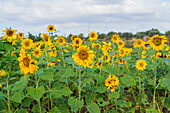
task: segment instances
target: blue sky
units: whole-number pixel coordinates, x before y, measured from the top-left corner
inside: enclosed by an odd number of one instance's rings
[[[7,27],[13,27],[11,28],[25,33],[30,32],[34,34],[42,33],[46,33],[48,29],[46,29],[49,24],[53,24],[59,32],[57,33],[60,35],[69,35],[70,33],[75,34],[84,33],[86,36],[89,32],[94,31],[102,33],[108,33],[109,31],[122,32],[131,32],[135,33],[139,31],[144,31],[149,30],[152,28],[156,28],[163,32],[170,30],[170,0],[0,0],[0,33],[1,35],[3,30]]]

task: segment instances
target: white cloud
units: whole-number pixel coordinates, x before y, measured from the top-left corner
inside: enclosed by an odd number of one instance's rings
[[[126,31],[135,33],[140,30],[148,30],[155,27],[164,32],[170,29],[169,22],[170,24],[170,17],[169,13],[170,9],[170,2],[166,0],[162,1],[163,0],[78,0],[47,0],[2,0],[0,7],[0,24],[1,30],[11,26],[12,28],[26,33],[29,32],[36,34],[40,32],[47,32],[46,28],[49,24],[53,24],[57,27],[55,28],[60,31],[60,34],[64,34],[68,35],[70,33],[74,34],[83,33],[88,34],[88,29],[91,31],[104,32],[106,33],[110,31],[120,31],[124,32]],[[0,35],[2,32],[0,30]]]

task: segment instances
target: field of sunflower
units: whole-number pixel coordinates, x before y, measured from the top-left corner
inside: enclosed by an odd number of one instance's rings
[[[34,41],[28,38],[24,38],[24,34],[10,28],[6,28],[3,32],[2,39],[0,39],[0,109],[1,113],[67,113],[71,112],[88,113],[167,113],[170,109],[169,93],[170,89],[170,48],[166,43],[167,41],[165,36],[154,35],[149,41],[145,42],[140,39],[137,39],[132,48],[127,48],[125,42],[120,40],[119,34],[113,34],[111,42],[100,42],[98,39],[98,34],[95,32],[90,32],[88,40],[84,41],[76,35],[71,36],[72,43],[68,43],[65,41],[65,37],[54,35],[55,29],[54,25],[50,25],[47,27],[48,33],[42,33],[42,40],[34,42]]]

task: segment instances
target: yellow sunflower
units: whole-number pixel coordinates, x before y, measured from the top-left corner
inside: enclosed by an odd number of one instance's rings
[[[51,37],[48,35],[44,33],[42,35],[43,42],[44,41],[46,46],[51,44]]]
[[[146,55],[145,57],[146,51],[144,50],[143,49],[141,57],[142,59],[147,57]]]
[[[92,48],[97,49],[101,49],[101,45],[98,43],[93,43],[92,46]]]
[[[1,69],[0,72],[0,77],[5,75],[7,73],[5,71]]]
[[[107,54],[105,54],[104,58],[105,62],[109,63],[110,61],[110,56],[107,52]]]
[[[43,50],[42,52],[40,48],[35,48],[32,53],[33,53],[33,56],[37,57],[37,58],[41,56],[43,52]]]
[[[76,35],[72,35],[71,38],[71,39],[73,42],[75,38],[80,38]]]
[[[48,25],[47,29],[49,33],[50,32],[53,32],[55,29],[54,25]]]
[[[54,69],[55,65],[55,61],[52,61],[48,63],[49,66],[53,66]]]
[[[23,40],[24,34],[20,32],[19,32],[16,37],[17,37],[18,40]]]
[[[122,59],[117,59],[117,62],[120,64],[124,64],[125,61]]]
[[[27,38],[23,40],[22,40],[21,44],[24,49],[29,49],[27,50],[31,49],[31,48],[33,44],[33,40],[28,38]]]
[[[151,37],[149,41],[148,41],[151,47],[157,51],[162,50],[163,50],[164,46],[164,43],[168,41],[164,39],[168,39],[164,36],[154,35],[155,36]]]
[[[116,58],[118,57],[118,53],[113,53],[113,57]]]
[[[20,67],[21,73],[25,74],[25,75],[29,73],[35,73],[33,72],[37,71],[38,67],[35,65],[35,61],[33,60],[29,54],[25,54],[24,56],[24,54],[18,58],[19,63]]]
[[[126,54],[126,49],[124,48],[119,48],[118,52],[121,53],[119,55],[120,57],[124,57]]]
[[[53,51],[49,52],[48,55],[49,53],[49,58],[52,56],[57,57],[57,52],[59,51],[54,48]]]
[[[73,58],[75,63],[80,66],[84,66],[86,69],[86,65],[87,67],[88,65],[93,63],[93,60],[95,57],[94,53],[91,49],[90,51],[90,47],[84,46],[80,46],[77,50],[77,52],[72,55],[72,59]]]
[[[65,43],[65,38],[62,36],[61,36],[57,38],[56,43],[61,46],[62,44],[63,46],[66,42]]]
[[[102,45],[102,50],[104,54],[105,54],[111,50],[112,48],[111,47],[111,43],[109,42],[110,43],[103,42],[104,45]]]
[[[98,36],[99,35],[95,32],[91,32],[89,35],[89,39],[90,41],[94,41],[97,40]]]
[[[77,37],[78,38],[74,38],[73,45],[73,46],[77,46],[77,47],[82,45],[82,41],[81,38]]]
[[[150,46],[148,42],[144,42],[143,45],[142,45],[145,50],[149,50],[150,49],[149,45]]]
[[[64,52],[69,52],[71,49],[69,47],[70,44],[68,43],[65,45],[66,49],[65,47]]]
[[[142,70],[142,72],[145,68],[146,69],[147,62],[146,64],[145,60],[139,60],[137,61],[136,62],[136,67],[138,70]]]
[[[105,86],[108,86],[108,89],[110,89],[112,93],[113,92],[115,91],[115,88],[117,88],[119,84],[119,81],[118,77],[117,77],[114,75],[109,74],[109,76],[105,81]]]
[[[123,48],[125,46],[125,42],[123,41],[118,40],[116,43],[117,43],[118,47],[119,48]]]
[[[121,37],[117,34],[114,34],[111,38],[113,42],[117,42],[120,38]]]
[[[132,51],[134,49],[130,48],[125,48],[126,52],[126,55],[129,55]]]
[[[3,39],[6,39],[7,37],[7,39],[10,43],[15,36],[15,32],[16,34],[17,30],[13,30],[10,28],[11,29],[6,28],[6,30],[1,30],[5,33],[2,33],[3,37],[2,35]]]
[[[99,69],[102,67],[103,57],[102,55],[102,57],[98,59],[98,61],[96,65]]]
[[[144,45],[142,44],[144,43],[141,39],[137,39],[135,43],[133,43],[133,45],[136,49],[137,46],[139,48]]]
[[[105,80],[105,86],[111,87],[113,83],[112,79],[113,78],[109,77]]]

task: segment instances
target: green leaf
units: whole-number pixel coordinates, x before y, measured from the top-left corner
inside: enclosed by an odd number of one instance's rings
[[[25,107],[29,107],[33,99],[27,98],[23,100],[25,101],[22,102],[22,106]]]
[[[12,44],[11,44],[7,42],[2,43],[4,44],[3,47],[4,45],[4,49],[8,50],[12,50],[13,49]]]
[[[126,86],[135,86],[136,84],[136,83],[135,79],[131,76],[126,76],[121,78],[120,77],[121,82]]]
[[[74,97],[70,97],[68,100],[68,105],[71,106],[71,110],[75,112],[78,111],[79,108],[83,107],[84,102],[83,99],[81,100],[74,99]]]
[[[165,58],[164,59],[165,63],[168,65],[170,65],[170,60],[169,60]]]
[[[41,97],[42,97],[45,92],[45,88],[42,86],[41,86],[37,88],[30,87],[29,86],[27,90],[29,95],[34,99],[38,101],[39,101]]]
[[[104,81],[104,76],[95,76],[96,81],[100,84],[102,84]]]
[[[86,107],[89,112],[92,113],[100,113],[101,111],[98,105],[94,102],[91,103],[91,104]]]
[[[53,81],[54,79],[53,80],[54,75],[53,72],[47,72],[49,71],[45,72],[39,76],[41,79],[45,80],[49,80]]]
[[[110,93],[109,95],[109,99],[116,98],[114,99],[118,99],[120,96],[119,92],[113,92],[115,93]]]
[[[102,99],[104,98],[99,98],[98,101],[97,101],[99,106],[104,106],[108,104]]]
[[[164,79],[159,79],[159,82],[162,87],[167,87],[170,92],[170,78],[162,78]]]
[[[58,109],[60,108],[55,107],[53,107],[49,113],[60,113],[62,112]]]
[[[66,96],[71,94],[74,93],[70,90],[71,89],[67,87],[62,85],[63,84],[57,84],[57,86],[53,88],[51,94],[52,92],[52,95],[56,98],[62,97],[62,95]]]
[[[16,102],[17,103],[21,103],[22,99],[21,98],[21,93],[15,92],[13,96],[9,98],[11,99],[9,100]]]
[[[95,97],[95,96],[96,95],[90,93],[86,94],[85,100],[87,104],[90,104],[93,100],[94,102]]]

